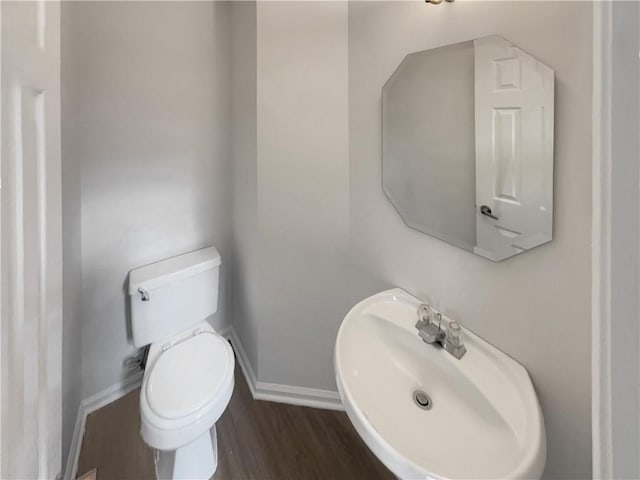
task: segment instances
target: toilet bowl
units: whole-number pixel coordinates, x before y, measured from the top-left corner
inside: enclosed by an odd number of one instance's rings
[[[141,434],[145,442],[155,450],[156,477],[160,479],[209,479],[217,469],[217,444],[215,424],[226,408],[233,392],[235,359],[230,344],[211,327],[206,318],[217,310],[219,255],[215,248],[210,247],[132,270],[129,275],[129,293],[131,297],[132,325],[134,343],[137,347],[150,345],[140,395]]]
[[[158,478],[210,478],[217,467],[217,448],[214,431],[210,432],[230,401],[234,383],[234,355],[229,343],[223,338],[205,321],[184,332],[179,333],[151,346],[143,379],[140,398],[141,434],[146,443],[156,450],[156,468]]]

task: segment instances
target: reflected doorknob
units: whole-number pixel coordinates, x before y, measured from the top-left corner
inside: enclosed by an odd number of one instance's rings
[[[489,206],[485,205],[482,205],[480,208],[480,213],[491,218],[495,220],[499,220],[497,216],[493,215],[492,210]]]

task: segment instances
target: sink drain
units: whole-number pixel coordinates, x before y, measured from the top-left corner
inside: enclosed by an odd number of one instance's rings
[[[430,410],[432,406],[432,402],[430,397],[423,391],[419,390],[413,391],[413,399],[416,405],[420,408],[424,410]]]

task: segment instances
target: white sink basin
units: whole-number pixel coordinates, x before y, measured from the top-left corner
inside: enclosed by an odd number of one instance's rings
[[[535,392],[526,369],[502,352],[463,328],[464,342],[468,352],[459,360],[439,347],[423,343],[416,331],[417,309],[421,301],[400,289],[393,289],[370,297],[357,304],[345,317],[337,337],[334,360],[338,388],[348,416],[367,445],[394,474],[401,478],[467,479],[488,478],[494,479],[541,478],[546,458],[546,440],[543,418]],[[423,390],[431,398],[431,409],[423,410],[415,403],[413,392]]]

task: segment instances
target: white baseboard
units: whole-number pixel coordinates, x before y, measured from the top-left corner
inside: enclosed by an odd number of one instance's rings
[[[245,350],[236,333],[233,328],[229,328],[226,338],[230,340],[236,355],[237,360],[240,366],[253,398],[256,399],[256,392],[257,378],[249,360]]]
[[[256,375],[239,338],[233,328],[229,327],[229,331],[227,337],[231,342],[236,353],[237,359],[248,385],[253,398],[256,400],[261,400],[318,408],[343,411],[344,409],[338,392],[311,388],[294,386],[258,381]]]
[[[142,371],[138,371],[119,382],[85,399],[81,402],[87,415],[115,401],[139,387],[140,387],[142,381],[143,373]]]
[[[142,376],[142,372],[138,372],[133,375],[128,376],[120,382],[105,389],[81,401],[79,407],[64,474],[64,480],[74,480],[77,475],[78,461],[84,433],[87,415],[107,405],[129,393],[141,385]]]
[[[254,397],[257,400],[262,400],[316,408],[344,411],[344,408],[338,392],[304,387],[300,387],[264,382],[258,382],[256,386],[256,393]]]

